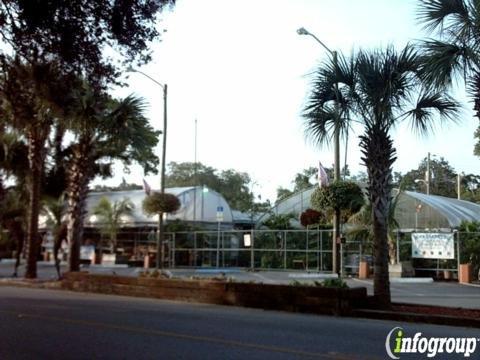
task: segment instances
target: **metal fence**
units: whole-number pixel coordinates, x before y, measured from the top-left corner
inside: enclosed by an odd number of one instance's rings
[[[255,269],[299,269],[321,271],[332,271],[332,230],[288,230],[204,231],[165,233],[164,245],[165,265],[172,267],[237,267]],[[454,232],[455,252],[454,259],[448,260],[426,259],[413,259],[411,255],[411,233],[398,232],[394,237],[397,262],[411,261],[417,274],[446,271],[456,272],[460,263],[471,261],[478,270],[480,251],[480,233]],[[153,255],[157,252],[156,243],[156,234],[154,230],[142,231],[121,231],[118,235],[118,253],[139,262],[147,255]],[[373,244],[368,241],[352,241],[348,239],[340,247],[341,270],[344,274],[357,273],[360,258],[373,264]],[[98,231],[85,232],[85,239],[89,239],[98,244],[106,243]]]
[[[229,231],[211,232],[207,231],[184,233],[177,233],[167,234],[169,246],[169,258],[173,267],[190,266],[199,267],[203,266],[222,267],[241,267],[255,269],[299,269],[323,271],[331,271],[331,261],[332,231],[316,230],[312,231],[298,230],[277,231],[271,230],[256,230],[254,231]]]

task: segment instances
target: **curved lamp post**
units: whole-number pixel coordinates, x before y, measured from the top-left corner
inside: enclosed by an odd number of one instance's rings
[[[338,83],[335,83],[335,95],[336,99],[335,104],[335,111],[337,118],[334,129],[334,181],[340,180],[340,139],[339,108],[340,99],[339,94]],[[333,241],[334,245],[332,248],[332,272],[337,274],[339,269],[338,252],[338,243],[340,239],[340,213],[337,209],[334,216]],[[338,68],[338,59],[337,52],[331,50],[316,36],[304,28],[302,27],[296,30],[299,35],[308,35],[314,38],[332,57],[335,68]]]
[[[164,110],[163,115],[163,129],[162,154],[161,163],[160,186],[160,193],[163,194],[165,193],[165,179],[166,151],[167,129],[167,84],[163,84],[159,82],[150,76],[141,71],[134,69],[130,67],[126,70],[129,72],[133,72],[138,73],[142,75],[161,87],[163,91]],[[158,222],[157,248],[156,259],[156,269],[163,268],[163,262],[164,258],[163,249],[164,232],[163,219],[163,213],[160,212]]]

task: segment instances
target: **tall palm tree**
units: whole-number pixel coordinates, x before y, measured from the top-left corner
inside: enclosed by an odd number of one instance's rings
[[[36,261],[38,246],[38,219],[40,208],[41,181],[44,169],[46,154],[46,142],[49,135],[51,126],[56,116],[60,113],[68,98],[69,83],[60,73],[56,65],[52,63],[37,63],[27,64],[18,59],[12,59],[1,57],[0,83],[1,111],[2,120],[18,131],[26,140],[28,152],[28,166],[27,187],[29,195],[27,238],[27,270],[25,276],[29,278],[36,278]]]
[[[339,88],[345,99],[342,103],[347,107],[352,119],[362,125],[363,131],[359,138],[363,162],[367,169],[368,176],[367,195],[372,206],[371,214],[374,243],[374,293],[379,306],[388,307],[391,301],[388,271],[388,219],[391,200],[392,180],[392,165],[396,159],[394,146],[390,133],[393,127],[405,120],[410,120],[410,125],[414,130],[425,134],[434,127],[436,121],[435,112],[439,115],[441,120],[453,119],[458,112],[458,106],[448,95],[424,87],[418,70],[419,64],[419,55],[410,45],[398,52],[391,47],[384,50],[361,51],[343,64],[348,64],[347,73],[351,75],[346,82],[342,81],[343,72],[331,66],[322,65],[314,82],[314,87],[305,110],[306,128],[313,140],[321,144],[330,138],[335,117],[331,116],[328,101],[330,97],[322,97],[323,92],[318,90],[329,86],[334,80],[340,84]]]
[[[125,198],[120,201],[116,201],[112,204],[107,197],[102,197],[93,210],[94,214],[98,216],[101,227],[101,232],[109,237],[110,247],[110,251],[114,254],[117,243],[117,236],[120,225],[122,215],[131,215],[135,206],[130,200]]]
[[[80,244],[83,234],[83,224],[89,183],[97,175],[110,176],[109,168],[112,161],[117,158],[127,167],[134,161],[140,164],[146,172],[157,172],[158,159],[152,151],[158,142],[159,131],[154,131],[143,114],[145,109],[145,105],[142,99],[133,96],[129,96],[122,100],[118,101],[113,100],[105,94],[96,92],[86,84],[77,89],[77,101],[75,116],[71,118],[69,128],[73,132],[75,139],[69,147],[69,157],[67,169],[67,198],[68,206],[67,213],[69,252],[69,271],[79,271],[79,256]]]
[[[424,52],[422,62],[423,78],[436,87],[450,87],[454,81],[463,79],[467,86],[468,90],[474,101],[474,108],[476,115],[480,120],[480,2],[473,0],[420,0],[418,19],[423,25],[425,30],[436,37],[424,41],[420,44]]]

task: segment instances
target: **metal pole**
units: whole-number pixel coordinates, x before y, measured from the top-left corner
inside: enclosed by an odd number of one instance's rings
[[[460,232],[457,232],[457,277],[459,280],[459,272],[461,259],[460,258]]]
[[[225,234],[223,231],[221,234],[221,240],[222,258],[222,268],[225,268]]]
[[[195,119],[195,127],[194,148],[194,192],[193,213],[193,221],[196,222],[196,202],[197,182],[197,119]]]
[[[198,246],[197,239],[197,232],[194,232],[194,259],[193,264],[195,268],[197,265],[197,250]]]
[[[457,199],[460,200],[461,200],[461,175],[459,172],[457,175]]]
[[[320,267],[321,262],[320,258],[321,254],[321,241],[320,243],[321,234],[320,230],[317,226],[317,271],[320,271],[321,269],[321,265]]]
[[[217,241],[216,258],[216,267],[219,268],[219,258],[220,240],[220,222],[218,222],[217,235]]]
[[[340,134],[340,120],[341,118],[339,108],[340,98],[339,94],[338,83],[336,82],[334,86],[335,94],[335,108],[336,120],[334,130],[334,181],[340,181],[340,142],[339,138]],[[339,237],[340,221],[340,211],[336,210],[334,214],[333,223],[334,228],[332,246],[332,272],[338,274],[339,265],[338,260],[338,249],[337,238]],[[317,37],[302,27],[297,30],[298,35],[310,35],[326,50],[327,50],[332,57],[334,67],[338,68],[338,56],[337,52],[331,50]]]
[[[306,265],[305,267],[308,272],[309,269],[309,240],[308,227],[307,225],[306,240]]]
[[[426,181],[426,192],[428,196],[430,193],[430,181],[431,177],[430,170],[430,154],[428,151],[427,164]]]
[[[254,230],[252,227],[251,232],[251,264],[251,269],[254,270],[254,238]]]
[[[336,96],[335,109],[336,119],[334,131],[334,181],[340,181],[340,142],[339,138],[340,134],[340,126],[339,97],[338,83],[335,83],[335,98]],[[334,238],[332,250],[332,269],[333,273],[338,273],[339,260],[338,257],[338,242],[340,234],[340,210],[336,208],[334,216]],[[333,58],[333,63],[336,69],[338,65],[338,61],[337,52],[333,50],[332,54]]]
[[[164,117],[163,132],[163,136],[161,168],[160,191],[161,195],[165,193],[165,167],[166,151],[167,129],[167,84],[164,84],[163,87],[164,112],[163,117]],[[156,266],[157,270],[163,268],[164,255],[164,249],[163,242],[164,238],[163,229],[163,213],[159,213],[158,230],[157,256]]]
[[[397,250],[396,253],[396,259],[398,265],[400,262],[400,234],[398,230],[397,233],[396,249]]]
[[[286,235],[286,231],[283,232],[284,248],[284,269],[288,268],[287,267],[287,251],[286,247],[287,247]]]
[[[172,261],[171,259],[172,268],[175,268],[175,246],[177,246],[175,240],[175,233],[172,233]]]

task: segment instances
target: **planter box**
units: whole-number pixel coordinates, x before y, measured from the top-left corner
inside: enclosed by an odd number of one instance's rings
[[[459,276],[458,274],[458,279],[460,283],[471,283],[472,281],[473,276],[472,275],[472,265],[468,263],[466,264],[460,264],[459,271],[458,269]]]
[[[201,280],[190,280],[138,278],[81,273],[66,273],[61,287],[71,290],[131,296],[147,297],[225,305],[229,305],[278,310],[316,313],[320,314],[349,315],[353,308],[365,305],[367,297],[366,288],[356,288],[348,289],[305,286],[295,286],[243,283],[234,283],[221,281]]]
[[[114,254],[102,254],[102,257],[101,264],[104,265],[110,266],[115,265],[116,257],[116,255]]]
[[[402,262],[395,264],[389,264],[389,276],[392,277],[414,277],[415,275],[415,271],[410,261],[404,261],[406,262]]]
[[[370,271],[368,262],[364,261],[360,261],[359,264],[359,276],[358,274],[359,279],[368,279],[370,274]]]

